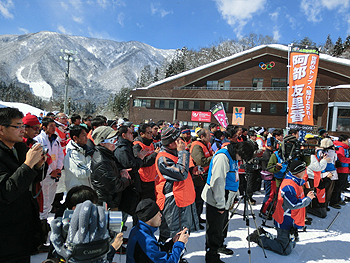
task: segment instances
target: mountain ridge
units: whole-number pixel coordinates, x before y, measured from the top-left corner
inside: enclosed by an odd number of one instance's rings
[[[64,98],[65,75],[67,62],[60,60],[60,56],[64,56],[60,49],[78,51],[74,57],[81,61],[70,63],[69,75],[70,79],[68,95],[72,100],[91,101],[98,104],[105,103],[109,96],[124,87],[133,87],[145,66],[149,65],[152,71],[161,66],[165,59],[170,59],[175,50],[164,50],[155,48],[147,44],[135,41],[115,42],[117,41],[68,35],[47,31],[18,35],[0,35],[0,80],[7,84],[13,83],[30,90],[36,95],[46,100],[50,99],[50,93],[55,98]]]

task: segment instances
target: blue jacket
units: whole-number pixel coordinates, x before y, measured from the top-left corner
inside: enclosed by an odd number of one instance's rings
[[[222,148],[213,156],[212,160],[214,160],[214,159],[217,154],[224,153],[227,157],[229,161],[230,169],[226,176],[225,189],[228,190],[236,192],[237,191],[239,186],[239,181],[237,180],[236,182],[236,172],[238,169],[238,161],[235,160],[234,161],[226,148]],[[211,177],[212,175],[212,169],[213,161],[211,161],[208,172],[207,183],[209,186],[210,184]]]
[[[293,186],[289,185],[287,185],[280,189],[281,193],[281,195],[283,198],[283,202],[282,206],[284,211],[284,219],[281,225],[279,223],[275,221],[275,226],[282,229],[286,229],[288,230],[292,228],[292,227],[297,228],[302,228],[302,226],[299,226],[294,223],[294,219],[291,216],[291,210],[294,210],[303,208],[307,206],[312,202],[311,198],[307,197],[307,196],[303,198],[302,199],[297,197],[296,190]],[[305,184],[304,180],[293,175],[289,172],[285,175],[285,179],[289,179],[294,181],[297,185],[301,186]]]
[[[275,173],[274,172],[274,177],[278,179],[282,179],[285,173],[288,166],[288,162],[283,161],[283,160],[278,153],[278,151],[275,151],[274,154],[276,155],[277,159],[277,163],[281,163],[282,164],[282,168],[279,172]]]
[[[185,244],[179,241],[174,243],[172,247],[172,252],[168,253],[160,250],[160,245],[155,238],[154,234],[158,228],[150,226],[142,221],[140,219],[137,225],[131,230],[127,247],[126,260],[127,263],[144,263],[148,262],[167,263],[178,263],[179,261],[185,246]]]

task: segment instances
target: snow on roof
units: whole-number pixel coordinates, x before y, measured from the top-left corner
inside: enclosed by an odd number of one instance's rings
[[[13,108],[18,108],[25,116],[27,113],[31,113],[33,115],[39,116],[40,113],[45,113],[43,112],[45,111],[27,104],[15,102],[6,102],[0,101],[0,108],[10,107]]]
[[[345,85],[340,85],[328,88],[331,90],[334,89],[340,89],[345,88],[350,89],[350,84],[343,84]]]
[[[257,46],[248,50],[243,51],[227,57],[218,60],[198,67],[181,73],[174,76],[169,77],[159,81],[155,82],[150,85],[146,87],[138,88],[139,89],[148,89],[162,84],[182,77],[202,70],[233,59],[253,52],[267,47],[271,48],[288,52],[288,46],[283,45],[279,44],[270,44],[268,45],[263,45]],[[334,63],[341,64],[348,66],[350,66],[350,60],[348,59],[340,58],[336,58],[329,55],[323,54],[321,53],[319,56],[321,60],[329,61]]]

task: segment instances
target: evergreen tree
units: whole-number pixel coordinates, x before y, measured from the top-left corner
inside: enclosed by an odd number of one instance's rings
[[[159,80],[159,76],[157,75],[159,75],[159,71],[158,68],[156,68],[154,74],[153,81],[155,82]]]
[[[325,45],[324,46],[324,53],[331,55],[333,52],[334,45],[331,39],[329,34],[328,34]]]
[[[343,46],[341,37],[339,37],[336,42],[334,46],[334,47],[333,51],[332,56],[338,57],[341,56],[342,52],[343,53],[344,48]]]
[[[110,108],[114,113],[116,115],[120,115],[121,117],[125,117],[127,114],[129,110],[130,94],[132,88],[123,87],[119,92],[117,92],[112,100],[109,104],[110,104]]]

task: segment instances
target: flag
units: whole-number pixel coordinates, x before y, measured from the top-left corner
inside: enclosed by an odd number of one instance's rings
[[[317,77],[319,58],[319,52],[317,48],[306,48],[299,46],[293,46],[290,55],[289,75],[288,98],[288,127],[292,129],[311,130],[313,129],[313,107],[316,81]]]
[[[222,127],[226,128],[228,124],[228,119],[225,112],[224,107],[222,102],[221,102],[217,104],[212,108],[210,110],[216,119]]]

